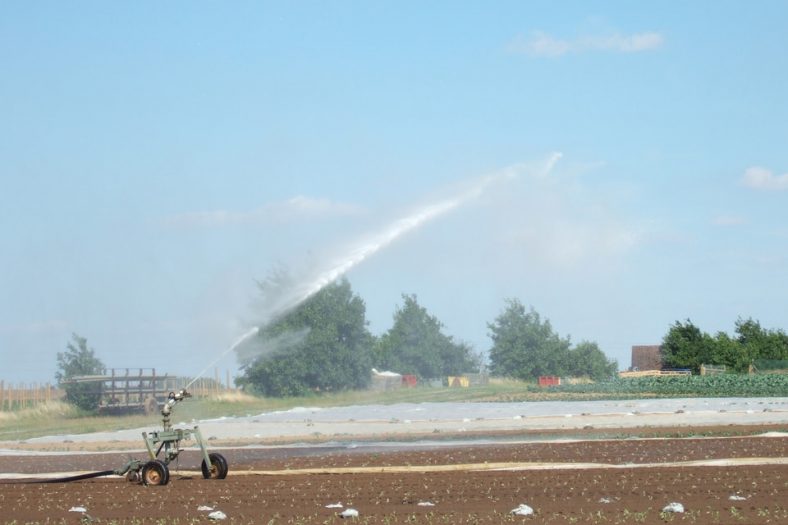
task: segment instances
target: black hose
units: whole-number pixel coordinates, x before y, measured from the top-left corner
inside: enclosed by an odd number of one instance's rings
[[[30,481],[29,483],[55,483],[76,481],[98,477],[110,475],[115,474],[115,470],[105,470],[107,471],[102,471],[60,478]]]

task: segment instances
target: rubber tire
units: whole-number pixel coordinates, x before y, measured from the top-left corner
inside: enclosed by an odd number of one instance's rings
[[[143,467],[141,473],[142,481],[144,485],[158,486],[159,485],[166,485],[169,481],[170,476],[168,467],[162,460],[153,460],[146,463]]]
[[[201,467],[204,479],[225,479],[228,472],[228,465],[226,459],[221,454],[215,453],[210,453],[209,458],[211,462],[210,468],[203,459]]]

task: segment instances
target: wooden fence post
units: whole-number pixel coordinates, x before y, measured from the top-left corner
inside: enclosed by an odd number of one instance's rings
[[[0,412],[5,411],[11,411],[37,407],[42,404],[47,404],[60,399],[60,391],[54,386],[49,383],[6,383],[5,380],[0,380]]]

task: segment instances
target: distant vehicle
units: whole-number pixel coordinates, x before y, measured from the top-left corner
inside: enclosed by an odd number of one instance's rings
[[[104,370],[102,374],[74,376],[62,384],[87,384],[92,386],[87,393],[96,394],[99,400],[97,408],[98,413],[116,415],[142,413],[150,415],[156,414],[167,401],[169,392],[176,390],[176,377],[166,375],[157,375],[155,369],[151,368],[132,369],[128,368],[114,368]]]

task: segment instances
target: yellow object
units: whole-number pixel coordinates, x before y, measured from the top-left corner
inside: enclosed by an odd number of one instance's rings
[[[448,387],[461,387],[465,388],[469,387],[469,378],[465,376],[448,376]]]

